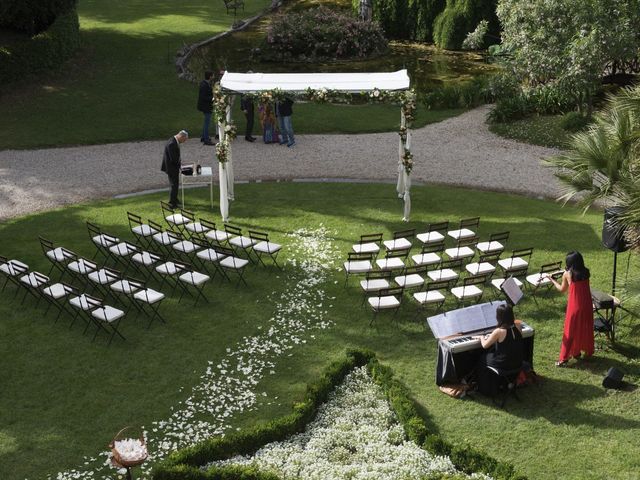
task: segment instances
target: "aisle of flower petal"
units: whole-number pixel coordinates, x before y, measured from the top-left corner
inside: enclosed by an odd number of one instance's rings
[[[278,358],[298,345],[303,344],[314,337],[309,332],[330,327],[332,323],[326,319],[331,299],[322,287],[328,280],[337,251],[331,240],[331,232],[321,225],[314,229],[299,229],[287,235],[287,247],[291,259],[287,268],[287,278],[279,277],[288,284],[283,292],[270,295],[269,300],[275,307],[273,317],[269,319],[269,327],[264,333],[243,338],[237,345],[228,347],[226,356],[218,362],[209,361],[199,382],[184,401],[172,408],[173,412],[169,418],[155,422],[144,430],[150,457],[143,469],[143,478],[147,478],[154,464],[176,449],[191,445],[213,435],[222,434],[230,428],[230,420],[234,415],[257,408],[258,397],[267,397],[266,392],[258,392],[256,386],[268,374],[274,374]],[[110,452],[103,452],[94,457],[85,457],[83,465],[77,468],[49,476],[50,480],[116,479],[122,474],[111,468]]]

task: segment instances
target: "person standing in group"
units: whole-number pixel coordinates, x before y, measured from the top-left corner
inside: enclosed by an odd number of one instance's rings
[[[276,121],[274,113],[272,104],[268,102],[263,105],[261,105],[259,109],[260,113],[260,119],[263,130],[263,140],[265,144],[274,143],[278,143],[278,133],[276,127]]]
[[[166,172],[169,180],[170,188],[170,194],[169,205],[173,208],[177,208],[179,204],[178,199],[179,180],[181,160],[180,149],[180,144],[184,143],[188,138],[188,133],[185,129],[181,131],[169,139],[164,148],[163,158],[162,162],[161,171]]]
[[[246,121],[246,125],[245,140],[251,142],[255,142],[256,138],[252,136],[253,129],[254,123],[254,105],[252,97],[248,95],[241,95],[241,109],[245,115]]]
[[[293,100],[286,96],[282,101],[277,103],[277,110],[276,114],[278,118],[281,136],[280,141],[280,145],[287,144],[288,147],[293,147],[295,144],[294,134],[292,124],[292,110]]]
[[[201,142],[205,145],[216,145],[212,141],[209,135],[209,131],[213,108],[212,104],[213,96],[212,87],[213,71],[206,71],[204,78],[200,84],[198,97],[197,108],[204,116],[204,122],[201,137]]]
[[[589,281],[590,273],[585,266],[582,255],[575,250],[566,255],[566,269],[562,276],[561,284],[557,282],[551,275],[546,275],[560,293],[568,291],[568,299],[565,317],[564,329],[559,360],[555,364],[560,367],[565,366],[570,358],[580,358],[581,353],[585,352],[585,357],[590,357],[594,352],[594,320],[592,300]]]

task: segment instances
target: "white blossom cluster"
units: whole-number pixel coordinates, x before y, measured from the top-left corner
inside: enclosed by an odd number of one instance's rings
[[[337,253],[326,228],[321,224],[317,229],[299,229],[287,235],[286,247],[290,255],[284,289],[269,295],[268,300],[275,304],[274,315],[269,319],[266,331],[257,335],[243,338],[237,345],[227,348],[225,357],[217,362],[209,361],[208,365],[186,400],[173,407],[169,418],[151,423],[151,427],[143,430],[150,458],[142,467],[143,479],[148,478],[154,462],[166,457],[172,451],[194,444],[212,436],[223,434],[228,428],[233,415],[256,408],[258,398],[267,396],[266,392],[257,392],[257,386],[266,374],[275,374],[276,359],[298,345],[306,343],[308,332],[314,329],[326,329],[332,325],[326,318],[328,311],[332,306],[323,285],[328,281]],[[85,459],[83,467],[49,476],[48,480],[62,480],[117,479],[121,474],[112,470],[110,452],[104,452],[98,456]]]
[[[210,464],[205,467],[234,464],[251,465],[266,471],[271,471],[285,479],[324,480],[328,479],[371,480],[397,480],[422,477],[434,473],[458,473],[449,458],[432,455],[407,439],[403,428],[399,423],[380,387],[371,380],[365,367],[360,367],[351,372],[329,397],[328,401],[320,407],[316,419],[309,423],[305,431],[286,440],[265,445],[252,456],[239,456]],[[483,475],[474,474],[471,478],[489,478]]]

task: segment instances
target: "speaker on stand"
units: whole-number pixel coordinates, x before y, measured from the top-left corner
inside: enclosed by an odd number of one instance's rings
[[[624,238],[625,228],[619,224],[618,219],[620,215],[624,212],[624,208],[619,206],[605,208],[602,234],[602,243],[604,247],[614,252],[614,260],[612,280],[612,293],[615,297],[617,269],[617,254],[626,251],[628,247]]]

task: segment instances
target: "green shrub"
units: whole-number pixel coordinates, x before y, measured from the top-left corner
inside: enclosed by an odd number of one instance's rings
[[[27,75],[37,73],[58,67],[73,54],[80,44],[80,35],[78,17],[74,9],[59,16],[49,29],[34,36],[12,44],[3,48],[0,45],[0,84],[22,79]]]
[[[377,22],[364,22],[356,19],[352,16],[327,8],[321,7],[314,9],[307,9],[301,12],[278,15],[268,27],[265,47],[262,53],[264,58],[276,61],[289,60],[329,60],[347,58],[363,58],[380,54],[386,51],[388,47],[387,41],[380,26]]]
[[[433,39],[435,44],[442,48],[453,50],[457,50],[461,48],[462,44],[468,33],[474,31],[476,27],[481,20],[487,20],[489,23],[489,35],[497,36],[499,30],[499,26],[496,14],[496,8],[497,0],[447,0],[445,9],[438,15],[434,22],[433,31]]]
[[[493,101],[493,96],[490,87],[489,77],[480,77],[475,78],[468,82],[461,84],[446,85],[424,95],[422,98],[426,108],[432,109],[474,108],[480,105]]]
[[[569,112],[564,114],[560,122],[560,126],[565,130],[571,132],[577,132],[583,130],[591,121],[589,117],[578,112]]]
[[[526,96],[521,94],[510,97],[505,97],[497,101],[494,107],[487,117],[490,123],[503,123],[511,120],[515,120],[523,118],[532,113],[531,105]]]
[[[409,39],[413,38],[413,34],[415,22],[415,12],[412,5],[406,0],[373,0],[373,16],[374,20],[378,21],[387,37],[397,39]]]
[[[0,0],[0,28],[4,28],[32,35],[42,32],[52,25],[59,16],[74,9],[76,4],[76,0]]]

